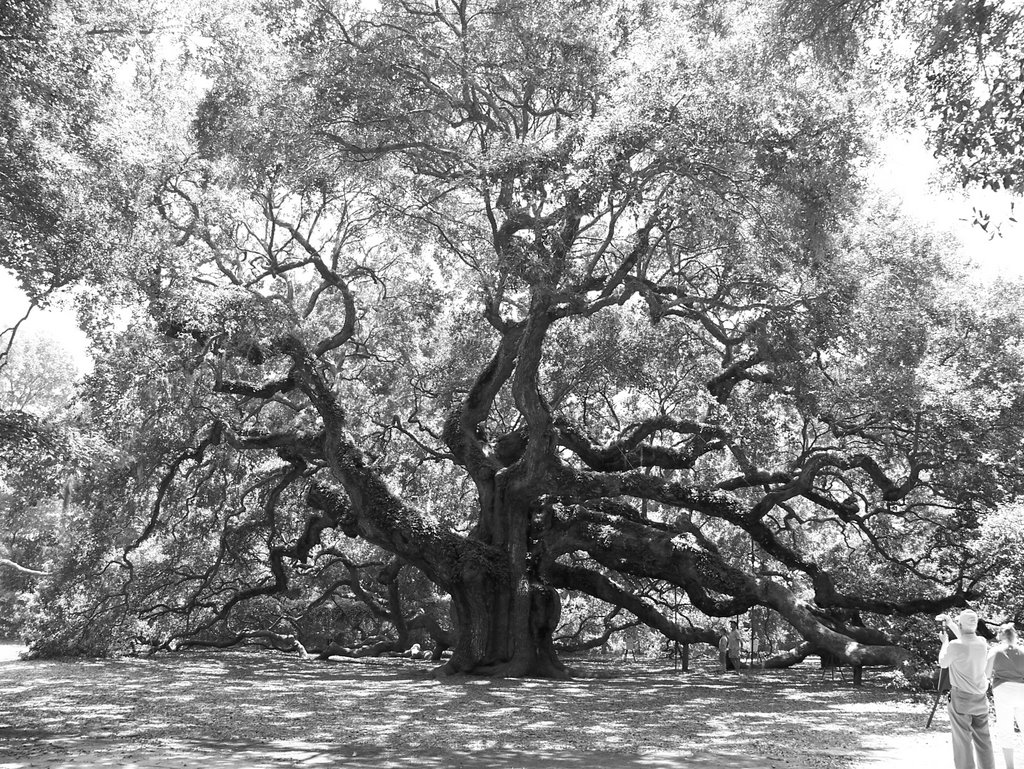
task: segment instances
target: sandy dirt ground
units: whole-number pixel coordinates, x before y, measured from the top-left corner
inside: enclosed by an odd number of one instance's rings
[[[434,680],[431,663],[396,659],[316,662],[262,651],[202,652],[142,659],[24,662],[9,647],[0,649],[0,769],[107,767],[254,769],[294,767],[521,769],[712,769],[939,769],[952,765],[946,714],[941,706],[930,729],[925,729],[931,697],[892,689],[883,675],[867,673],[864,687],[855,688],[808,665],[785,671],[721,676],[699,661],[691,673],[676,672],[666,660],[576,661],[578,677],[569,681],[462,679]]]

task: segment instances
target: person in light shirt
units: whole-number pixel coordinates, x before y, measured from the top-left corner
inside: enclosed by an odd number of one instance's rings
[[[995,703],[996,724],[1000,738],[1006,769],[1014,769],[1014,719],[1024,728],[1024,650],[1018,642],[1017,632],[1013,625],[1009,624],[1001,628],[998,637],[1001,643],[989,652],[986,669],[987,676],[991,678],[993,695]]]
[[[994,754],[989,730],[986,669],[988,656],[987,642],[977,636],[978,614],[968,608],[958,615],[956,624],[942,614],[941,618],[947,628],[959,637],[951,641],[945,629],[939,631],[941,645],[938,662],[940,667],[948,668],[951,688],[948,710],[951,728],[955,769],[994,769]]]
[[[737,673],[741,677],[745,677],[742,668],[742,641],[737,620],[730,620],[730,630],[728,634],[728,657]]]

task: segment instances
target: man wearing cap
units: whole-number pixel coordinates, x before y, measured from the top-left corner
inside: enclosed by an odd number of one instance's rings
[[[955,769],[994,769],[994,754],[989,730],[986,669],[987,643],[977,636],[978,614],[968,608],[958,615],[956,625],[950,618],[943,616],[944,625],[958,638],[950,641],[945,629],[940,631],[941,648],[938,662],[941,668],[948,668],[951,688],[948,710],[951,727]]]

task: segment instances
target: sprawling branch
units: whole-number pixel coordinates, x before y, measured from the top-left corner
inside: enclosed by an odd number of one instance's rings
[[[264,212],[268,220],[287,231],[294,240],[308,255],[317,272],[324,283],[336,289],[342,296],[344,312],[341,325],[335,333],[319,342],[313,350],[314,355],[319,357],[342,346],[352,338],[355,332],[357,315],[354,295],[348,284],[335,269],[339,255],[345,243],[343,238],[338,238],[334,245],[332,253],[327,259],[296,226],[277,215],[269,200],[264,200]]]
[[[936,598],[920,597],[896,601],[879,599],[861,595],[846,595],[838,591],[831,576],[822,568],[783,543],[766,523],[764,517],[773,507],[797,496],[814,497],[810,491],[816,474],[828,464],[846,468],[861,467],[865,458],[861,455],[849,461],[830,455],[821,454],[814,456],[803,470],[782,487],[766,494],[762,500],[749,509],[737,498],[729,494],[692,487],[638,471],[619,473],[596,473],[564,470],[558,477],[555,487],[563,499],[590,500],[611,497],[636,497],[721,519],[747,532],[765,552],[787,566],[807,574],[814,586],[816,603],[823,607],[852,608],[883,614],[906,614],[943,611],[974,597],[970,590],[958,589]]]
[[[522,325],[514,325],[503,334],[493,357],[480,373],[460,406],[452,410],[445,423],[442,438],[454,455],[457,461],[475,474],[479,473],[483,478],[491,475],[500,467],[484,451],[484,438],[481,434],[481,425],[487,419],[498,393],[515,371],[517,354],[523,332]]]
[[[295,635],[278,633],[271,630],[261,629],[253,629],[232,634],[226,637],[219,637],[215,639],[185,638],[176,641],[173,647],[178,649],[195,647],[218,648],[222,649],[249,643],[263,643],[284,651],[297,651],[302,659],[309,656],[307,650]]]
[[[619,586],[610,579],[594,570],[560,563],[556,561],[546,567],[544,573],[554,586],[579,591],[629,611],[645,624],[660,632],[668,638],[683,644],[703,642],[710,644],[717,644],[717,636],[713,630],[693,627],[682,627],[671,621],[653,606],[634,593]]]
[[[692,544],[687,536],[653,528],[637,521],[619,520],[591,511],[577,509],[571,514],[561,514],[555,526],[557,534],[546,556],[556,559],[560,554],[583,550],[603,566],[624,573],[664,580],[685,590],[694,607],[710,616],[725,616],[739,614],[756,605],[766,606],[776,611],[798,630],[805,639],[853,664],[906,664],[910,658],[909,652],[892,644],[862,644],[824,624],[815,614],[812,606],[799,599],[792,591],[766,578],[757,578],[729,564],[723,556]],[[729,597],[716,599],[709,591]]]
[[[7,558],[0,557],[0,566],[5,566],[13,569],[19,572],[33,576],[37,576],[42,577],[51,576],[52,572],[27,567]]]
[[[575,453],[590,469],[604,472],[627,471],[642,467],[656,467],[664,469],[690,469],[704,454],[724,448],[727,436],[720,427],[673,419],[666,416],[660,416],[632,425],[622,431],[618,439],[599,446],[574,425],[563,419],[557,420],[559,444]],[[674,449],[644,441],[661,431],[675,434],[692,436],[685,449]]]

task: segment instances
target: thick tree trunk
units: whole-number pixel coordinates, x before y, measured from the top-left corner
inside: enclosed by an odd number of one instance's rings
[[[560,616],[560,601],[554,589],[531,580],[525,575],[510,575],[510,579],[482,579],[458,586],[453,590],[452,619],[456,627],[458,639],[451,658],[438,672],[442,674],[462,673],[495,676],[530,676],[550,678],[565,678],[569,673],[558,657],[551,638]]]
[[[424,523],[397,501],[367,465],[341,429],[331,435],[334,446],[330,452],[336,477],[342,481],[347,497],[322,484],[312,484],[306,498],[312,506],[325,512],[332,523],[351,536],[362,537],[398,555],[421,570],[452,597],[452,622],[457,638],[451,659],[437,671],[441,675],[457,673],[506,676],[567,677],[567,670],[558,659],[552,638],[560,617],[559,594],[540,577],[530,550],[542,532],[533,531],[531,484],[519,479],[517,493],[509,492],[509,472],[483,474],[476,482],[480,497],[480,517],[477,527],[465,538]]]
[[[560,617],[560,599],[556,590],[539,577],[535,558],[531,557],[532,544],[537,533],[531,530],[535,525],[529,496],[509,492],[506,474],[499,473],[492,481],[479,484],[481,509],[480,521],[470,538],[488,546],[488,551],[504,553],[504,562],[463,563],[458,582],[448,587],[452,597],[452,619],[458,638],[452,657],[439,672],[443,674],[462,673],[485,675],[565,678],[569,673],[558,657],[552,638]]]

